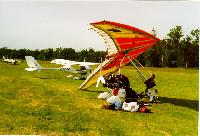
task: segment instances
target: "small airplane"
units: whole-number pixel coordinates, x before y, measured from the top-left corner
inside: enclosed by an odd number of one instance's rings
[[[67,65],[78,65],[86,67],[89,69],[91,68],[88,66],[95,65],[99,64],[100,63],[87,62],[86,63],[84,58],[84,62],[80,62],[68,60],[62,59],[54,59],[56,60],[52,60],[51,63],[60,64],[64,66]]]
[[[15,65],[18,63],[16,62],[21,62],[15,59],[7,59],[9,58],[6,59],[3,55],[3,62],[11,63]]]
[[[69,72],[75,74],[81,74],[82,77],[78,77],[74,77],[74,79],[83,79],[87,78],[82,76],[86,75],[89,70],[91,73],[91,68],[87,65],[94,65],[99,63],[85,62],[79,62],[67,60],[61,59],[56,59],[50,62],[52,63],[64,65],[62,67],[58,68],[45,68],[40,65],[35,59],[34,57],[30,56],[25,56],[26,61],[28,66],[30,67],[24,69],[27,71],[31,71],[42,70],[60,70]],[[72,67],[72,65],[80,65],[80,70],[77,70]],[[74,75],[70,75],[66,77],[72,78],[73,76]]]

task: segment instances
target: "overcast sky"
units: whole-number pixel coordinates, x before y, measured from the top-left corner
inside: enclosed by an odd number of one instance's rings
[[[149,32],[154,28],[158,33],[157,37],[161,39],[165,38],[170,29],[173,28],[177,25],[181,25],[183,29],[184,35],[189,34],[191,30],[200,28],[200,2],[194,1],[117,1],[93,1],[70,1],[42,1],[44,2],[36,1],[16,1],[18,2],[10,1],[8,2],[4,1],[0,1],[0,47],[4,47],[20,49],[22,48],[33,49],[56,48],[60,47],[67,48],[72,48],[78,50],[85,49],[90,47],[96,50],[106,50],[103,38],[95,32],[88,30],[89,26],[89,23],[105,20],[112,21],[125,24],[130,25]]]

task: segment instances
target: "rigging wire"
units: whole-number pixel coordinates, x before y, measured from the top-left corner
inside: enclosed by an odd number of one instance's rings
[[[147,79],[142,73],[138,67],[136,65],[131,59],[129,56],[126,56],[130,61],[137,71],[140,76],[141,76],[143,81],[146,81]]]
[[[121,72],[120,70],[121,66],[122,62],[123,63],[125,56],[124,56],[120,62],[119,66],[119,70],[118,72],[120,75]]]
[[[139,61],[135,59],[134,61],[136,62],[144,69],[152,76],[153,74],[142,65]]]

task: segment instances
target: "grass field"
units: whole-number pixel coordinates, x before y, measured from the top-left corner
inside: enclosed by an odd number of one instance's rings
[[[147,68],[156,75],[156,80],[159,98],[160,103],[154,104],[148,108],[154,113],[134,113],[119,111],[113,111],[101,109],[102,104],[105,104],[106,102],[97,98],[99,91],[108,91],[104,88],[97,88],[93,87],[88,90],[90,91],[82,91],[77,89],[83,81],[74,80],[65,78],[67,73],[60,71],[54,71],[28,72],[24,70],[26,63],[22,62],[17,65],[13,65],[0,62],[0,134],[30,134],[53,135],[74,135],[97,136],[101,135],[112,136],[164,136],[194,136],[198,135],[198,107],[199,102],[198,79],[199,75],[198,70],[193,70],[163,68]],[[123,74],[128,75],[133,89],[138,92],[143,91],[145,87],[141,79],[137,74],[133,67],[125,67],[122,71]],[[39,62],[44,66],[59,66],[51,64],[48,62]],[[146,75],[148,74],[144,71]]]

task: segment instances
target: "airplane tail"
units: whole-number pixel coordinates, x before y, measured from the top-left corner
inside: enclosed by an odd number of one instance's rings
[[[37,61],[36,61],[34,57],[30,56],[25,56],[26,61],[28,66],[29,66],[29,68],[25,68],[25,70],[29,71],[33,71],[38,70],[43,68],[43,67],[39,65]]]

